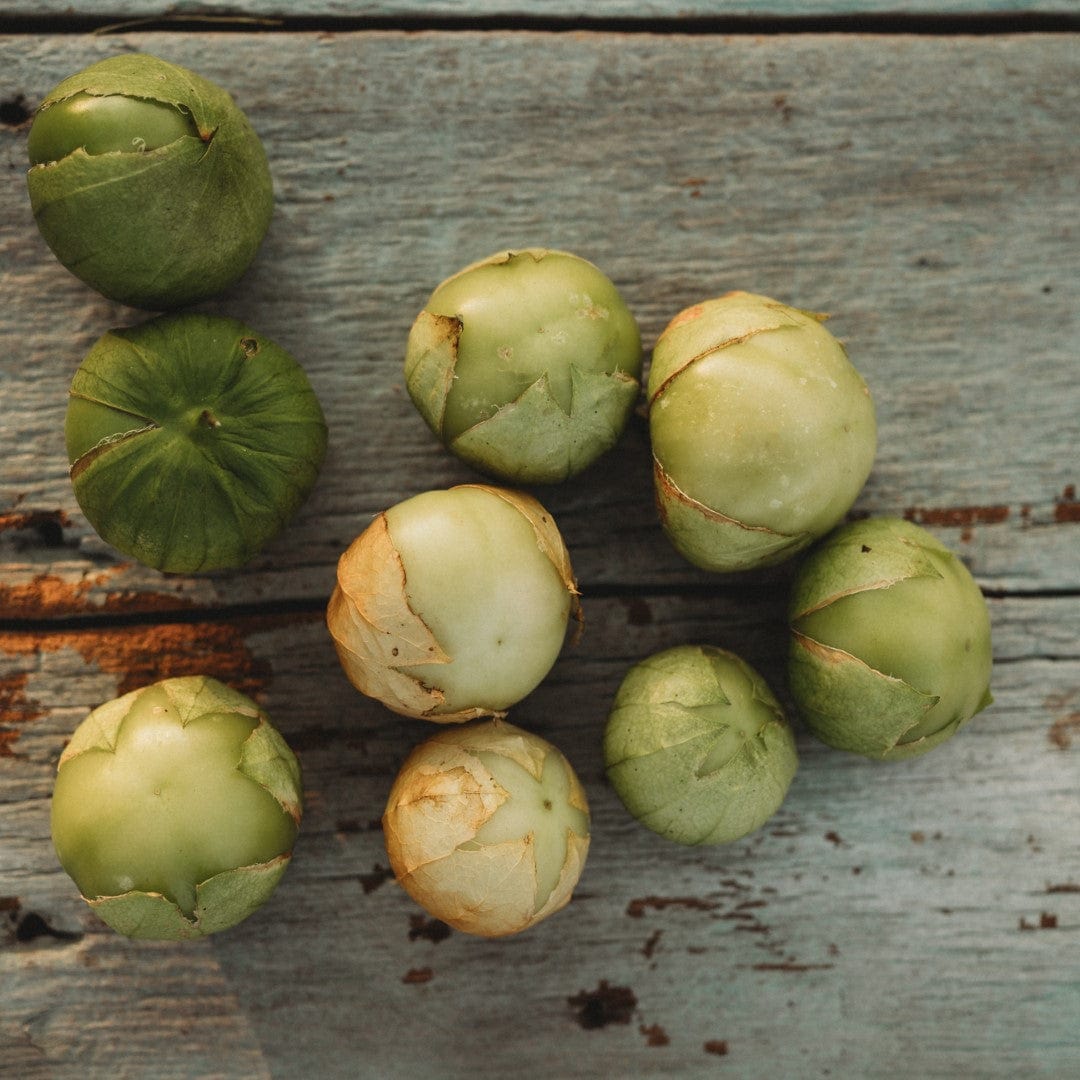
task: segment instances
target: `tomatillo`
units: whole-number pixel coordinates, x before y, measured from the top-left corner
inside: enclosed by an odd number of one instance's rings
[[[851,364],[841,343],[820,324],[824,318],[751,293],[736,292],[689,307],[673,319],[656,342],[648,382],[648,410],[657,503],[664,529],[677,550],[693,564],[715,572],[741,571],[786,560],[834,527],[847,513],[868,477],[876,451],[876,412],[866,383]]]
[[[189,939],[226,929],[247,917],[269,898],[288,866],[303,811],[299,763],[279,733],[252,699],[207,676],[170,678],[126,694],[95,709],[78,727],[60,757],[51,807],[52,838],[60,862],[92,909],[116,931],[135,938]]]
[[[548,741],[499,719],[443,730],[412,751],[393,784],[382,820],[387,853],[398,883],[433,916],[462,931],[485,937],[498,937],[521,932],[566,906],[582,873],[589,845],[590,823],[586,794],[565,755]]]
[[[195,313],[165,314],[133,328],[112,330],[99,339],[78,368],[71,383],[65,428],[74,494],[87,519],[105,541],[148,566],[167,572],[197,572],[236,568],[246,563],[280,532],[313,488],[325,452],[327,431],[321,407],[302,369],[283,348],[234,319]]]
[[[616,444],[638,399],[643,359],[638,325],[611,281],[595,265],[571,253],[536,248],[497,253],[456,273],[437,287],[414,323],[407,342],[405,376],[408,393],[430,428],[449,450],[478,470],[513,484],[557,483],[580,472]]]
[[[635,663],[619,687],[606,723],[603,745],[607,775],[623,804],[640,823],[667,839],[686,845],[728,844],[758,829],[780,808],[799,764],[793,733],[776,698],[761,675],[737,655],[713,646],[680,644]]]
[[[993,700],[990,689],[992,658],[990,615],[982,592],[960,559],[928,531],[904,519],[885,517],[855,521],[829,535],[798,569],[791,598],[790,692],[809,729],[826,744],[877,759],[902,759],[920,755],[943,743]]]
[[[488,715],[500,715],[539,685],[560,654],[571,614],[578,614],[577,590],[568,554],[554,519],[533,496],[488,485],[471,484],[417,494],[380,514],[340,557],[334,590],[327,609],[327,624],[346,675],[356,688],[402,715],[451,724]]]
[[[42,101],[29,132],[27,146],[30,167],[27,177],[31,206],[41,234],[59,261],[80,279],[112,300],[144,309],[167,311],[216,295],[236,282],[252,262],[268,227],[273,208],[272,182],[265,151],[249,121],[225,90],[193,72],[148,54],[112,56],[59,83]]]

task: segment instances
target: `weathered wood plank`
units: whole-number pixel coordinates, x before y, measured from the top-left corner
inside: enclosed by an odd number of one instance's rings
[[[104,328],[143,317],[97,299],[54,264],[33,230],[22,186],[24,128],[0,128],[0,582],[0,1071],[21,1077],[448,1076],[667,1076],[1070,1077],[1079,1058],[1080,962],[1069,947],[1080,927],[1076,750],[1080,747],[1080,563],[1076,479],[1080,52],[1062,35],[946,39],[821,36],[758,39],[604,34],[440,34],[0,37],[0,101],[32,103],[67,72],[120,48],[149,48],[230,85],[268,142],[279,197],[272,233],[250,276],[211,309],[246,318],[293,350],[309,371],[331,419],[331,451],[320,485],[293,527],[247,571],[208,578],[168,578],[129,565],[94,538],[70,496],[61,432],[66,386],[80,357]],[[520,938],[493,944],[439,931],[387,877],[377,818],[397,764],[429,727],[399,719],[354,693],[341,675],[321,618],[337,554],[376,511],[417,490],[472,478],[432,442],[402,391],[399,362],[407,327],[432,285],[461,264],[503,246],[543,242],[580,251],[618,281],[650,341],[682,305],[739,286],[826,310],[877,394],[882,450],[859,512],[907,513],[962,551],[993,598],[996,704],[954,740],[924,759],[885,768],[835,753],[800,735],[801,769],[782,812],[753,838],[720,850],[675,849],[630,820],[602,779],[599,734],[617,682],[635,659],[682,640],[713,641],[744,653],[782,692],[784,570],[729,582],[692,572],[670,550],[652,517],[646,433],[639,416],[620,449],[580,481],[543,495],[563,527],[585,589],[586,635],[512,718],[559,743],[581,773],[594,807],[594,844],[579,894],[568,910]],[[57,866],[48,840],[48,795],[59,749],[89,708],[144,681],[198,670],[258,695],[303,759],[309,807],[294,865],[269,906],[237,930],[191,947],[135,945],[101,929]]]
[[[56,16],[113,17],[118,24],[149,18],[177,20],[211,17],[226,20],[291,18],[320,19],[364,18],[386,20],[462,19],[511,20],[519,18],[612,20],[623,19],[694,19],[829,16],[919,15],[923,16],[1052,13],[1076,14],[1072,0],[816,0],[806,3],[789,0],[596,0],[586,8],[559,0],[385,0],[302,0],[296,4],[278,0],[182,0],[173,4],[160,0],[138,0],[120,5],[113,0],[41,0],[37,3],[15,0],[1,14],[26,18]]]
[[[780,813],[758,834],[725,848],[683,850],[635,825],[603,781],[599,739],[607,704],[629,662],[677,640],[720,640],[752,657],[778,686],[777,610],[748,608],[735,597],[593,601],[586,635],[514,717],[562,746],[583,778],[594,810],[594,841],[579,894],[566,911],[522,937],[491,944],[439,929],[387,878],[378,819],[394,770],[428,725],[401,720],[361,698],[344,682],[318,619],[293,616],[191,626],[25,635],[0,638],[0,679],[26,678],[22,701],[30,714],[0,765],[0,879],[10,934],[0,949],[4,1023],[0,1030],[0,1063],[21,1050],[29,1078],[52,1075],[260,1076],[326,1075],[395,1077],[472,1075],[480,1061],[492,1076],[711,1076],[720,1065],[734,1075],[1009,1077],[1025,1067],[1050,1078],[1067,1076],[1079,1053],[1080,962],[1069,946],[1080,929],[1080,868],[1076,856],[1080,612],[1071,600],[994,601],[997,703],[952,742],[918,761],[883,767],[828,750],[801,734],[799,774]],[[232,633],[235,647],[217,652],[219,674],[257,694],[298,751],[304,766],[309,809],[293,866],[269,905],[239,929],[192,947],[136,945],[102,929],[78,900],[49,849],[47,795],[62,742],[84,710],[151,672],[121,660],[157,642],[156,664],[172,671],[200,669],[202,633]]]
[[[89,530],[70,493],[61,434],[66,387],[81,356],[104,329],[144,317],[99,299],[57,265],[35,232],[22,186],[24,128],[2,128],[0,372],[6,409],[0,430],[0,548],[6,612],[19,614],[319,598],[328,592],[337,555],[375,512],[416,491],[474,477],[435,444],[404,393],[399,367],[407,328],[434,283],[461,265],[500,247],[539,243],[573,249],[599,263],[623,289],[650,345],[669,317],[695,300],[740,286],[835,315],[832,324],[876,392],[881,452],[858,511],[913,515],[962,550],[989,589],[1072,589],[1080,582],[1075,434],[1080,261],[1072,224],[1080,198],[1080,50],[1069,36],[935,39],[820,36],[757,39],[602,35],[370,34],[295,36],[153,34],[120,38],[0,38],[0,97],[33,103],[67,72],[120,49],[145,48],[199,68],[232,89],[265,137],[277,184],[277,213],[258,263],[233,293],[206,307],[246,319],[293,351],[308,370],[329,414],[331,447],[320,485],[292,528],[245,572],[217,578],[168,578],[125,564]],[[585,585],[670,587],[704,582],[667,545],[653,516],[645,423],[639,418],[618,450],[579,481],[541,493],[564,530]]]

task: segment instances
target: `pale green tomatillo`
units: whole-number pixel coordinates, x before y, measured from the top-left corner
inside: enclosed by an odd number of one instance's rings
[[[127,694],[94,710],[76,730],[60,759],[52,801],[52,836],[60,862],[91,906],[106,922],[127,936],[170,939],[193,938],[227,928],[247,917],[269,897],[288,865],[301,817],[302,794],[298,761],[253,700],[206,676],[171,678]]]
[[[794,738],[778,701],[762,677],[740,657],[714,646],[680,645],[660,652],[632,666],[619,688],[605,727],[603,747],[608,778],[627,809],[645,826],[669,840],[688,845],[730,843],[761,827],[780,808],[799,764]]]
[[[718,572],[734,572],[784,561],[836,525],[851,507],[869,475],[876,448],[876,414],[866,383],[848,360],[843,346],[821,325],[821,318],[764,297],[737,291],[688,308],[670,322],[655,346],[648,384],[649,418],[657,502],[665,531],[679,552],[699,567]]]
[[[828,745],[879,759],[911,758],[938,746],[991,703],[991,625],[986,600],[961,560],[925,529],[899,518],[874,518],[851,523],[828,536],[799,569],[792,592],[790,676],[791,692],[808,727]]]
[[[404,372],[409,395],[431,429],[450,450],[480,471],[513,483],[556,483],[578,473],[615,445],[639,396],[642,354],[638,325],[611,281],[594,264],[561,250],[527,249],[496,254],[458,272],[436,288],[410,330]]]

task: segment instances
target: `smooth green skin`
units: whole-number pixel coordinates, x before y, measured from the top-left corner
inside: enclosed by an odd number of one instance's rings
[[[181,307],[218,294],[236,283],[254,258],[274,211],[272,182],[264,149],[246,117],[222,88],[192,72],[152,56],[133,54],[108,58],[61,82],[42,102],[28,137],[29,170],[27,180],[32,210],[44,239],[62,264],[92,288],[120,303],[155,311]]]
[[[541,909],[557,887],[567,856],[569,835],[589,838],[590,826],[588,814],[570,803],[570,765],[560,753],[549,752],[544,759],[539,781],[515,760],[493,751],[478,751],[475,755],[509,796],[486,823],[482,825],[468,846],[506,843],[532,835],[537,881],[535,908]]]
[[[190,115],[174,105],[116,95],[98,96],[78,93],[37,113],[27,138],[27,150],[31,166],[59,161],[80,148],[90,155],[154,150],[186,137],[200,137]]]
[[[410,396],[432,430],[451,451],[483,472],[517,483],[556,483],[580,472],[616,443],[638,398],[643,358],[638,326],[612,282],[593,264],[566,252],[531,249],[496,254],[453,275],[435,290],[411,330],[406,352],[405,375]]]
[[[147,565],[168,572],[198,572],[240,567],[280,532],[313,488],[326,447],[326,427],[321,408],[302,369],[282,348],[233,319],[192,313],[161,316],[137,327],[111,331],[102,337],[83,361],[71,384],[65,431],[75,495],[89,522],[109,544]]]
[[[508,708],[534,690],[555,663],[564,640],[573,598],[552,562],[539,546],[530,521],[502,497],[479,488],[460,487],[425,492],[395,505],[385,513],[389,533],[403,565],[409,606],[426,624],[449,659],[449,663],[408,666],[401,670],[446,694],[438,713],[449,713],[478,706],[497,713]]]
[[[618,690],[605,729],[603,746],[608,778],[625,806],[642,824],[668,839],[686,845],[729,843],[761,827],[780,807],[798,766],[794,736],[774,695],[759,674],[736,655],[711,646],[683,645],[656,654],[632,667]]]
[[[992,701],[989,687],[992,664],[991,625],[985,598],[963,563],[930,533],[902,519],[882,518],[852,523],[828,538],[799,571],[792,599],[791,691],[811,730],[830,745],[880,759],[914,757],[942,743]],[[825,653],[807,646],[804,637],[839,652]]]
[[[648,384],[650,434],[657,473],[657,496],[664,525],[674,544],[688,560],[708,570],[731,572],[784,561],[835,526],[849,510],[869,475],[876,448],[875,410],[864,380],[849,362],[841,344],[812,316],[759,295],[735,293],[696,306],[696,317],[677,318],[656,343]]]
[[[157,683],[114,700],[91,713],[75,733],[58,768],[52,803],[52,836],[60,862],[85,897],[109,923],[134,936],[190,937],[235,924],[264,902],[280,877],[297,835],[301,800],[300,774],[296,759],[253,701],[211,678],[183,677]]]

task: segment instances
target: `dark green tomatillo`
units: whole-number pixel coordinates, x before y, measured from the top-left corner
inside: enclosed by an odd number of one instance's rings
[[[188,676],[169,679],[131,692],[97,708],[77,728],[61,756],[52,798],[51,829],[59,860],[95,912],[117,931],[133,938],[192,939],[227,928],[247,917],[269,897],[287,868],[303,811],[299,764],[284,740],[253,700],[209,677]]]
[[[918,756],[943,742],[992,701],[989,685],[992,663],[990,618],[984,596],[961,560],[927,531],[900,518],[879,518],[853,522],[829,535],[798,570],[791,603],[790,690],[808,727],[826,744],[879,760]]]
[[[457,273],[438,286],[415,321],[408,340],[404,371],[409,395],[431,429],[451,451],[480,471],[514,483],[555,483],[575,475],[616,444],[639,397],[642,354],[638,326],[611,281],[594,265],[570,253],[540,249],[498,253]]]
[[[285,350],[233,319],[194,313],[162,315],[138,327],[110,331],[95,344],[73,377],[66,420],[66,438],[75,495],[89,522],[109,544],[149,566],[168,572],[196,572],[241,567],[281,530],[313,488],[325,450],[327,433],[321,407],[302,369]]]
[[[273,202],[271,177],[263,147],[244,114],[224,90],[192,72],[147,54],[112,56],[61,82],[42,102],[26,142],[31,166],[27,180],[33,212],[42,235],[60,262],[90,286],[120,303],[152,310],[174,309],[214,295],[233,285],[251,263],[269,224]]]

